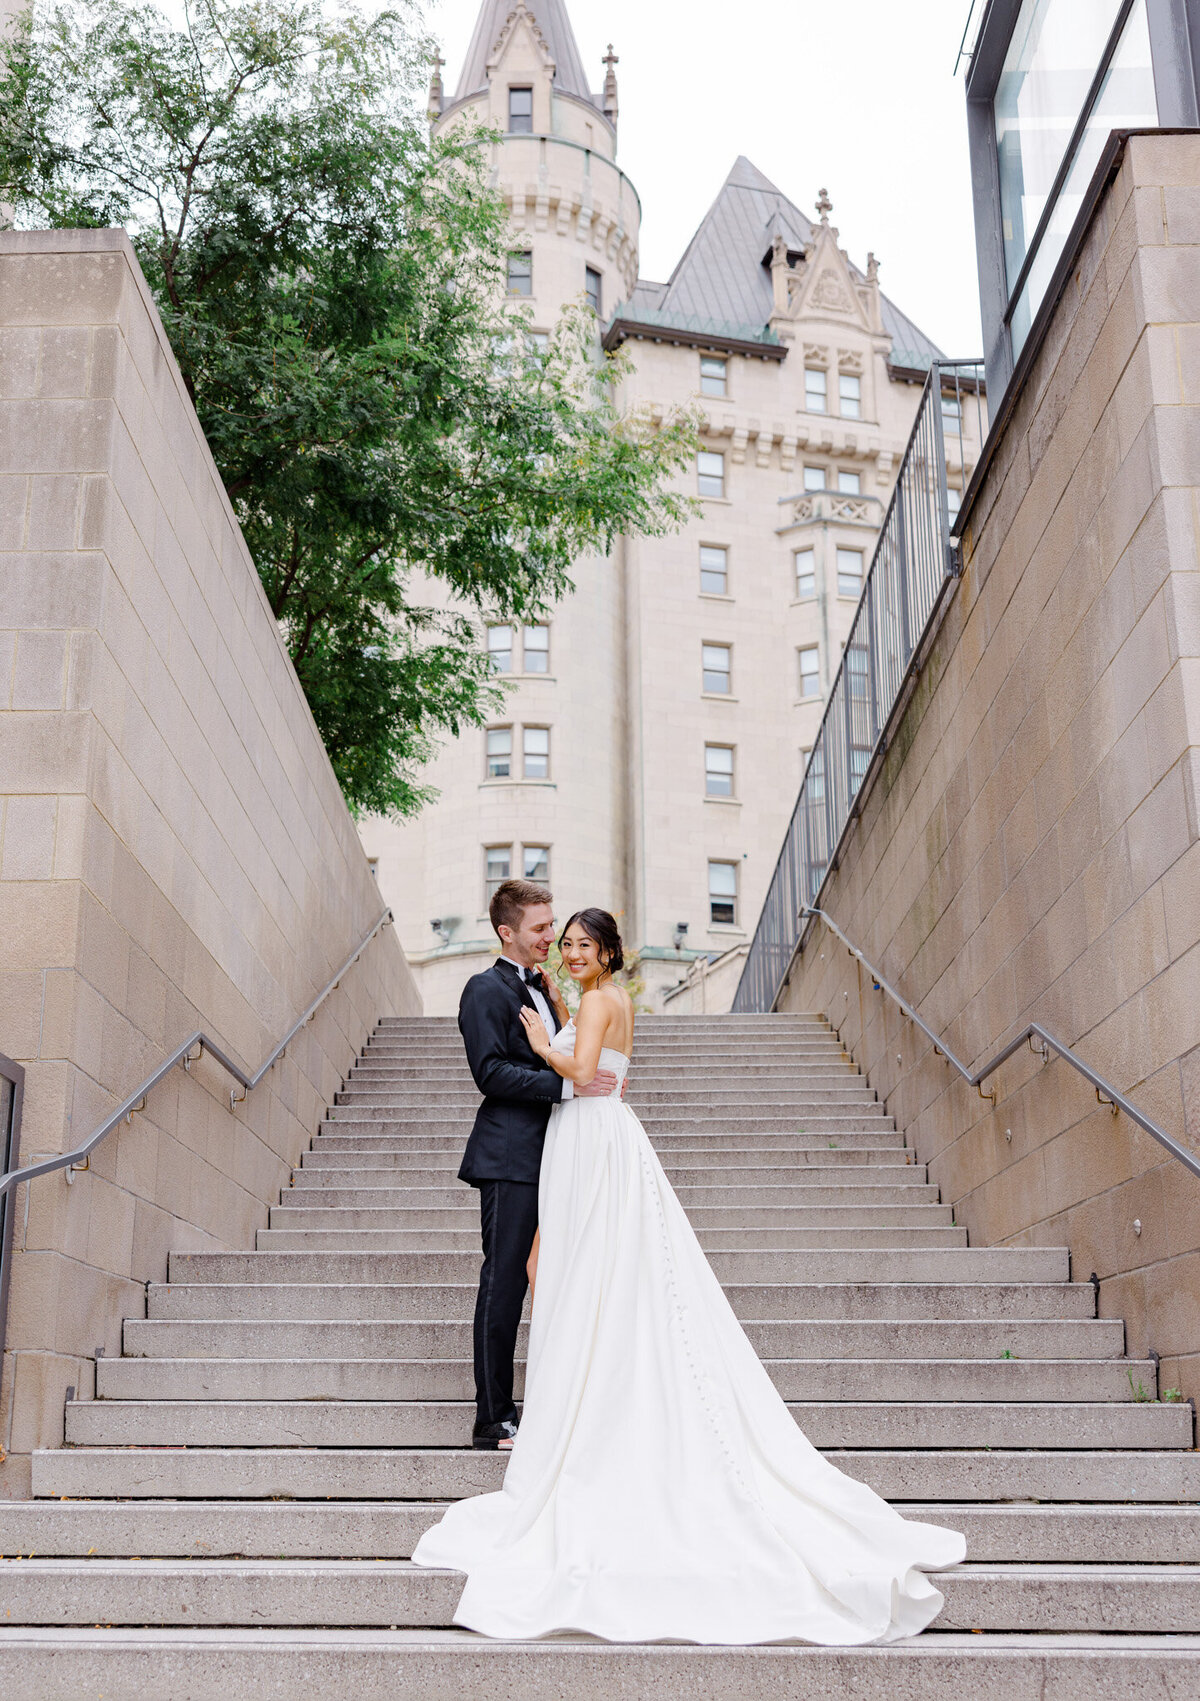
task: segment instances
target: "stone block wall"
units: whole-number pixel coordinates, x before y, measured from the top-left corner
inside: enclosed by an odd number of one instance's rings
[[[203,1029],[253,1071],[367,933],[384,905],[124,232],[0,233],[0,1049],[27,1067],[22,1161],[77,1145],[190,1030]],[[19,1188],[7,1347],[0,1380],[0,1488],[22,1493],[31,1448],[60,1441],[65,1388],[89,1394],[95,1348],[119,1351],[121,1319],[144,1313],[144,1281],[163,1278],[170,1248],[248,1247],[363,1039],[381,1014],[416,1013],[420,1004],[394,932],[385,928],[260,1087],[231,1115],[228,1077],[208,1058],[167,1078],[128,1125],[109,1137],[70,1186],[60,1171]]]
[[[1192,1151],[1200,1151],[1200,136],[1134,136],[1098,209],[969,517],[964,574],[880,772],[869,787],[821,905],[973,1068],[1033,1019],[1053,1030]],[[1162,1355],[1161,1385],[1200,1396],[1200,1182],[1123,1116],[1115,1119],[1070,1067],[1019,1053],[998,1072],[995,1110],[959,1079],[819,925],[795,964],[780,1007],[827,1012],[977,1244],[1068,1244],[1076,1279],[1099,1274],[1101,1312],[1127,1318],[1129,1351]]]

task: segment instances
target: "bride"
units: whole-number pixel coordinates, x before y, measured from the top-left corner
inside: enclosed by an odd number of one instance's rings
[[[636,1116],[619,1098],[633,1045],[632,999],[612,978],[624,961],[616,922],[602,909],[585,909],[572,917],[560,940],[563,962],[582,993],[577,1016],[551,1040],[539,1017],[523,1012],[531,1046],[565,1079],[586,1084],[602,1066],[619,1077],[611,1098],[573,1098],[553,1109],[538,1182],[540,1229],[523,1414],[501,1492],[457,1501],[416,1546],[415,1564],[454,1568],[468,1575],[454,1621],[494,1637],[521,1639],[574,1630],[621,1642],[670,1639],[733,1645],[791,1639],[838,1646],[895,1640],[922,1631],[940,1611],[943,1597],[922,1572],[962,1561],[964,1538],[937,1526],[904,1520],[872,1490],[836,1470],[805,1440],[739,1324]]]

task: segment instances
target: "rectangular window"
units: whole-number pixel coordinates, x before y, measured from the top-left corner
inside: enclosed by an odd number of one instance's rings
[[[550,734],[548,728],[525,726],[523,730],[523,744],[524,778],[528,780],[548,779],[549,767]]]
[[[812,598],[816,595],[815,550],[809,547],[794,552],[796,595],[798,599]]]
[[[700,451],[697,457],[698,483],[699,494],[703,497],[725,497],[725,458],[722,452]]]
[[[957,430],[960,425],[962,418],[962,408],[961,397],[954,392],[943,391],[941,395],[941,412],[943,420],[946,424]]]
[[[841,416],[845,418],[857,419],[861,417],[861,378],[857,375],[842,372],[839,376],[839,408]]]
[[[512,877],[512,845],[485,847],[485,909],[490,902],[498,886],[504,881]]]
[[[947,496],[949,517],[952,522],[956,519],[961,506],[962,492],[953,486],[949,486],[947,490]]]
[[[512,771],[512,727],[488,728],[486,735],[487,757],[487,777],[491,779],[510,778]]]
[[[824,369],[811,367],[805,369],[805,403],[807,411],[824,414],[827,410],[827,374]]]
[[[837,546],[836,551],[836,560],[839,596],[861,596],[863,580],[864,554],[862,550]]]
[[[507,260],[507,292],[509,296],[528,297],[532,295],[532,254],[528,251],[515,251],[509,253]]]
[[[804,483],[803,488],[806,493],[823,491],[826,487],[826,472],[823,467],[805,464],[804,469]]]
[[[731,646],[704,644],[702,648],[703,689],[706,693],[729,694],[731,689]]]
[[[718,397],[724,397],[726,392],[727,361],[723,358],[701,355],[700,360],[700,390],[703,395]]]
[[[545,624],[525,625],[523,643],[523,663],[525,673],[549,673],[549,627]]]
[[[868,693],[868,654],[866,646],[862,644],[855,644],[850,646],[847,652],[847,676],[849,693],[852,701],[865,701]]]
[[[736,925],[737,915],[737,863],[722,861],[709,861],[708,868],[710,915],[710,925]]]
[[[820,697],[819,656],[819,646],[807,646],[799,650],[800,697],[805,698]]]
[[[585,292],[588,304],[597,317],[601,317],[602,303],[602,284],[601,273],[595,268],[588,266],[585,271]]]
[[[549,884],[549,847],[538,845],[523,845],[523,877],[527,880],[545,884]]]
[[[720,745],[705,745],[706,795],[712,797],[732,797],[734,793],[734,751],[732,747]]]
[[[510,87],[509,92],[509,109],[508,130],[510,134],[532,134],[533,124],[533,87]]]
[[[508,624],[492,626],[488,628],[488,650],[492,672],[507,672],[512,670],[513,648],[513,628]]]
[[[812,752],[810,765],[807,770],[807,785],[809,800],[814,804],[823,802],[825,795],[824,772],[824,749],[818,747]]]
[[[700,587],[702,594],[727,595],[727,549],[723,547],[700,545]]]
[[[856,470],[839,470],[837,477],[837,489],[840,494],[861,495],[861,474]]]

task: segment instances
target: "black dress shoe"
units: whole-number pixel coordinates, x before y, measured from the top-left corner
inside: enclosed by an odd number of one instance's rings
[[[473,1430],[472,1447],[478,1450],[508,1450],[515,1439],[517,1432],[517,1422],[510,1420],[490,1424],[476,1423]]]

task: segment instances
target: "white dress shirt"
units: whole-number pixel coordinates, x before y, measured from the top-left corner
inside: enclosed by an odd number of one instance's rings
[[[550,1038],[554,1037],[556,1030],[550,1005],[545,995],[535,986],[528,983],[525,979],[527,971],[524,966],[503,955],[501,959],[517,969]],[[573,1097],[573,1084],[570,1080],[563,1078],[562,1102]]]

